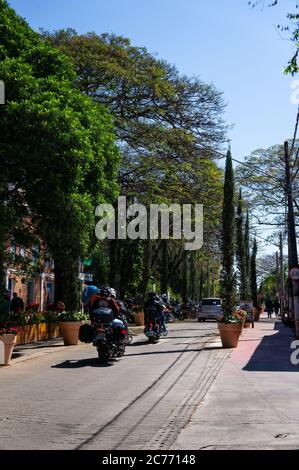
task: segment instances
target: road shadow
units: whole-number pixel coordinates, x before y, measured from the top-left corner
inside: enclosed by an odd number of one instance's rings
[[[142,352],[134,354],[129,354],[125,353],[125,357],[137,356],[152,355],[157,355],[175,353],[183,353],[183,354],[191,352],[199,352],[205,350],[204,348],[200,348],[198,349],[189,349],[181,350],[183,349],[173,350],[162,351],[160,350],[152,351]],[[155,346],[155,344],[154,344],[150,346]],[[184,343],[183,344],[186,346]]]
[[[93,367],[104,368],[111,367],[117,360],[113,359],[108,362],[109,363],[103,363],[105,364],[100,363],[98,358],[86,358],[88,359],[70,360],[66,360],[60,363],[51,366],[51,368],[70,369],[74,369],[86,367]]]
[[[24,356],[24,354],[17,352],[13,352],[11,358],[12,360],[15,359],[19,358]]]
[[[290,347],[293,340],[295,340],[293,331],[289,328],[285,327],[281,322],[277,321],[274,325],[274,329],[277,333],[264,337],[246,365],[243,369],[247,371],[280,372],[299,372],[299,365],[293,365],[291,362],[291,355],[294,350]]]

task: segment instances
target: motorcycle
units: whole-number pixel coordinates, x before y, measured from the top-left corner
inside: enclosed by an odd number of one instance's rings
[[[99,360],[102,363],[106,363],[110,360],[116,357],[122,357],[125,352],[125,348],[128,343],[128,329],[122,320],[118,319],[114,319],[113,313],[111,309],[103,307],[91,311],[92,319],[92,326],[94,329],[93,345],[97,348]]]
[[[179,321],[183,321],[184,319],[184,315],[181,309],[181,305],[179,304],[174,307],[174,315]]]
[[[149,339],[149,343],[154,344],[158,342],[160,338],[161,335],[166,336],[167,336],[168,332],[167,328],[162,328],[161,324],[158,318],[158,316],[156,310],[151,311],[153,310],[148,309],[146,313],[148,320],[147,320],[145,325],[144,332],[145,336]]]

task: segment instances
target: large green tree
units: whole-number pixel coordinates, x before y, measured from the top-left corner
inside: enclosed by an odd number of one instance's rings
[[[114,140],[113,124],[109,112],[102,106],[96,104],[72,85],[76,77],[71,62],[60,51],[45,43],[7,6],[6,2],[1,1],[0,20],[4,40],[0,40],[2,59],[0,66],[0,75],[6,86],[6,105],[0,109],[1,155],[1,169],[6,168],[0,187],[13,188],[22,208],[38,236],[46,242],[55,262],[55,300],[63,300],[69,310],[78,308],[78,288],[79,260],[88,251],[94,229],[94,209],[98,203],[115,198],[117,187],[115,179],[118,156]],[[8,207],[14,215],[16,207],[13,203]],[[20,222],[24,222],[24,214],[20,214]],[[7,202],[2,200],[2,210]]]
[[[180,75],[176,68],[152,55],[144,48],[133,46],[128,39],[110,34],[92,34],[78,35],[73,29],[44,34],[43,38],[68,55],[74,63],[77,74],[77,86],[84,93],[92,97],[95,102],[107,105],[113,114],[116,131],[122,157],[119,174],[119,181],[122,193],[147,205],[151,203],[203,203],[205,207],[205,251],[218,252],[219,221],[221,206],[221,173],[212,160],[215,155],[213,151],[222,145],[226,129],[222,117],[224,106],[221,94],[211,85],[205,84],[199,79]],[[142,256],[144,260],[139,288],[143,292],[154,278],[164,290],[169,286],[179,293],[183,286],[184,269],[183,242],[167,240],[160,242],[141,241],[136,252],[137,260]],[[133,285],[133,277],[138,266],[134,264],[131,270],[126,270],[128,255],[126,241],[116,240],[110,243],[111,263],[110,282],[116,285],[122,284]],[[119,260],[116,266],[115,257]],[[130,282],[127,276],[132,277]]]

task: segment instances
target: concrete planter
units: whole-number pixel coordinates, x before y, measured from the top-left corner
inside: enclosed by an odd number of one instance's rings
[[[48,335],[49,339],[52,339],[60,337],[59,324],[58,322],[48,323]]]
[[[22,345],[46,340],[60,337],[59,328],[58,323],[38,323],[40,324],[28,325],[21,327],[19,327],[19,331],[16,337],[16,345]]]
[[[218,327],[220,335],[223,348],[236,348],[238,345],[239,338],[241,334],[242,330],[242,323],[222,323],[218,322]]]
[[[5,334],[0,336],[0,364],[6,366],[10,364],[11,357],[14,347],[16,343],[16,335],[14,334]]]
[[[139,312],[134,313],[134,319],[136,326],[144,326],[144,312],[141,311]]]
[[[254,321],[259,321],[260,317],[260,312],[256,311],[254,314]]]
[[[47,323],[41,323],[37,324],[37,340],[40,341],[44,341],[49,339],[48,327]]]
[[[79,332],[80,326],[84,323],[80,321],[74,321],[72,322],[59,322],[59,327],[61,335],[62,336],[64,341],[64,345],[68,346],[73,345],[77,345],[79,341]]]

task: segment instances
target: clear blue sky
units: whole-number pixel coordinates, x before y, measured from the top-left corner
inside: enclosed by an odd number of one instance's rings
[[[42,27],[50,30],[71,27],[82,33],[87,31],[112,32],[129,37],[134,44],[146,47],[171,63],[176,64],[180,71],[189,75],[199,75],[204,81],[213,82],[219,90],[223,91],[227,105],[226,120],[235,127],[230,133],[233,153],[236,158],[242,158],[256,148],[269,146],[281,142],[292,135],[297,107],[290,102],[291,84],[292,78],[283,75],[282,70],[293,50],[290,42],[279,37],[274,25],[285,22],[285,12],[294,10],[295,0],[281,0],[280,7],[251,10],[247,0],[72,0],[10,0],[10,5],[16,9],[17,13],[26,18],[32,27],[37,30]]]

